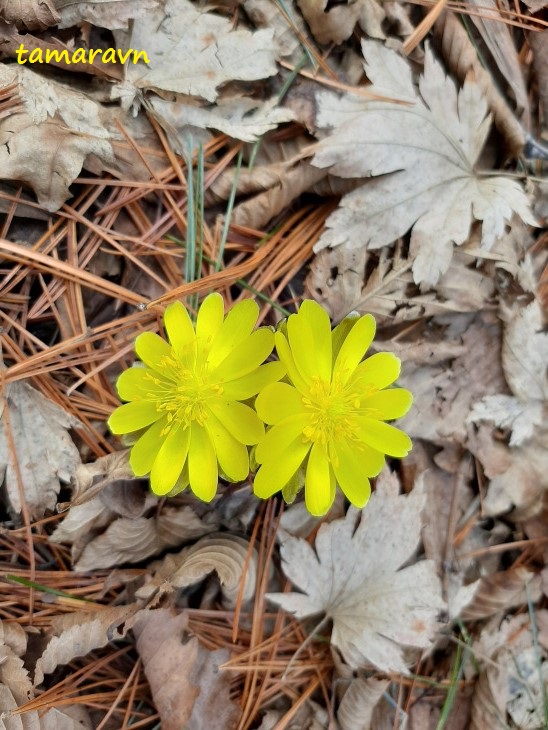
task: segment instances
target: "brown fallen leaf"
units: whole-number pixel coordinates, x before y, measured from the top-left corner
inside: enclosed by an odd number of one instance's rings
[[[218,727],[228,730],[235,728],[241,715],[241,710],[230,698],[229,676],[219,671],[218,666],[230,657],[227,650],[208,651],[199,644],[197,639],[185,637],[188,619],[185,613],[176,614],[168,609],[143,610],[132,625],[137,647],[164,730],[199,730]]]
[[[18,111],[0,121],[0,173],[3,178],[25,182],[33,188],[41,205],[49,211],[56,211],[70,196],[69,186],[80,172],[88,156],[93,155],[104,163],[115,162],[108,132],[99,118],[99,105],[82,94],[52,80],[47,79],[24,66],[0,65],[0,88],[16,84],[24,111]]]
[[[0,17],[9,24],[14,24],[18,29],[37,30],[42,30],[56,24],[60,17],[56,10],[54,0],[0,0]]]
[[[543,699],[548,681],[548,654],[545,647],[538,645],[534,638],[530,615],[526,613],[507,618],[502,624],[491,622],[486,626],[472,648],[481,667],[472,702],[470,730],[498,730],[502,727],[507,727],[507,714],[510,718],[511,726],[520,730],[535,730],[544,726],[546,708]],[[548,610],[542,609],[533,613],[545,621]]]
[[[535,300],[523,308],[516,307],[510,312],[506,312],[502,351],[502,364],[506,380],[514,395],[500,394],[485,397],[474,406],[468,418],[469,422],[484,420],[493,421],[497,427],[511,430],[510,446],[519,446],[532,437],[536,431],[542,430],[546,415],[545,411],[548,400],[548,379],[545,366],[548,361],[548,332],[543,330],[543,319],[539,301]]]
[[[113,629],[138,611],[139,607],[136,603],[128,605],[116,606],[90,611],[83,610],[69,614],[62,614],[54,618],[51,629],[49,639],[43,652],[37,660],[34,675],[34,686],[40,685],[44,680],[44,675],[53,672],[58,666],[67,664],[76,657],[85,656],[93,650],[104,647],[114,638],[122,638],[127,630],[115,635]]]
[[[0,479],[4,484],[11,507],[15,513],[20,513],[23,498],[32,519],[43,517],[45,510],[54,510],[60,488],[60,482],[68,483],[80,461],[79,453],[67,430],[78,427],[80,422],[23,380],[7,384],[4,402],[0,402]],[[11,443],[16,452],[12,452]]]
[[[333,622],[331,643],[340,650],[346,662],[355,669],[370,663],[383,671],[408,673],[403,647],[429,647],[437,626],[437,614],[445,605],[441,595],[441,586],[432,561],[423,561],[401,568],[411,558],[420,541],[421,515],[427,496],[420,484],[407,496],[398,496],[389,480],[385,479],[386,490],[381,479],[367,507],[363,510],[349,509],[345,518],[324,524],[319,528],[314,548],[305,540],[289,537],[282,542],[281,552],[283,572],[303,593],[268,593],[268,598],[299,619],[324,612]]]

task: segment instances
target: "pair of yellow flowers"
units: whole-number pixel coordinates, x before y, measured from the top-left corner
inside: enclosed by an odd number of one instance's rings
[[[281,490],[286,501],[292,501],[304,482],[306,507],[315,517],[325,514],[333,504],[337,483],[351,503],[362,508],[371,496],[369,478],[377,475],[383,467],[385,456],[404,457],[412,447],[408,435],[384,422],[404,416],[412,404],[412,393],[402,388],[389,388],[399,376],[400,360],[391,353],[382,352],[363,359],[376,333],[373,316],[348,317],[332,330],[328,314],[315,302],[309,299],[274,332],[266,326],[255,330],[259,309],[255,301],[246,299],[233,306],[225,318],[223,296],[213,292],[203,300],[194,325],[181,302],[172,303],[165,309],[164,324],[169,342],[149,331],[138,336],[134,347],[141,362],[121,374],[116,384],[120,398],[129,402],[115,409],[107,424],[114,434],[135,434],[129,460],[136,477],[149,474],[153,493],[172,496],[189,486],[196,496],[208,503],[216,494],[219,474],[230,481],[246,480],[250,470],[249,446],[256,445],[251,459],[260,465],[253,481],[254,494],[264,499]],[[275,346],[279,360],[265,363]]]

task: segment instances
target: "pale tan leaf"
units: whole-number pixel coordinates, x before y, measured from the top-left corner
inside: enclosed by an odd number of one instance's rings
[[[93,155],[104,163],[114,161],[109,132],[104,127],[99,118],[99,105],[82,94],[56,82],[48,80],[26,67],[0,65],[0,88],[18,83],[18,91],[24,110],[15,112],[8,118],[0,120],[0,170],[3,178],[25,182],[32,186],[41,205],[51,211],[57,210],[70,195],[69,186],[80,172],[88,156]]]
[[[323,45],[330,43],[340,44],[349,38],[353,31],[363,6],[372,0],[359,0],[334,4],[327,10],[328,0],[297,0],[297,3],[317,42]]]
[[[7,385],[4,407],[0,402],[0,479],[3,479],[11,507],[17,513],[21,511],[20,477],[25,502],[32,518],[42,517],[46,509],[54,510],[61,482],[68,483],[80,461],[78,450],[69,435],[68,430],[79,425],[77,420],[24,381],[17,381]],[[15,448],[15,455],[10,448],[11,439]]]
[[[40,730],[94,730],[94,725],[85,707],[80,704],[72,705],[49,709],[46,713],[40,716]]]
[[[214,129],[224,133],[233,138],[248,142],[253,142],[282,123],[290,121],[295,117],[291,109],[278,107],[276,99],[258,102],[252,99],[241,96],[235,97],[221,97],[214,106],[205,107],[181,102],[173,102],[158,98],[152,98],[149,103],[156,117],[169,134],[171,129],[176,132],[175,140],[170,133],[170,138],[176,150],[181,154],[187,151],[190,138],[195,129]]]
[[[167,548],[175,547],[214,530],[218,525],[204,523],[190,507],[177,508],[166,506],[158,513],[150,517],[120,518],[113,521],[103,534],[96,537],[87,544],[74,567],[75,571],[83,571],[108,568],[117,565],[141,561],[158,554]]]
[[[543,328],[543,317],[538,300],[535,300],[523,309],[518,308],[512,311],[505,326],[504,332],[502,354],[502,363],[506,379],[514,395],[524,402],[531,400],[548,400],[548,379],[546,369],[548,358],[548,333]]]
[[[374,710],[390,683],[390,680],[380,680],[372,678],[366,679],[358,677],[351,682],[340,704],[337,716],[341,730],[370,730]]]
[[[56,10],[54,0],[0,0],[0,18],[2,18],[9,24],[13,24],[20,29],[26,28],[28,30],[42,30],[53,25],[56,25],[59,20],[59,16]]]
[[[295,0],[284,0],[283,8],[277,3],[273,3],[269,0],[243,0],[242,4],[246,14],[257,27],[270,29],[274,30],[274,38],[283,56],[292,56],[289,60],[298,61],[302,53],[301,42],[292,28],[296,28],[302,37],[306,38],[308,31],[305,23],[295,7]]]
[[[454,322],[454,330],[445,334],[452,347],[448,349],[443,341],[438,340],[432,350],[442,347],[448,361],[431,366],[422,362],[412,363],[409,358],[413,354],[404,347],[406,360],[398,382],[414,394],[414,404],[409,412],[398,424],[413,437],[426,439],[438,443],[447,441],[466,444],[469,436],[466,420],[474,404],[483,397],[499,392],[506,387],[500,363],[501,331],[497,323],[487,325],[480,316],[467,315]],[[400,346],[387,343],[385,348],[400,352]],[[456,352],[456,342],[463,344],[460,356]],[[475,378],[469,378],[472,371]]]
[[[545,447],[546,441],[546,428],[538,429],[534,436],[521,446],[510,448],[493,437],[492,428],[484,424],[480,424],[475,433],[470,433],[467,442],[467,447],[482,465],[486,476],[490,479],[489,488],[483,502],[482,511],[484,516],[495,516],[511,512],[514,520],[526,520],[539,514],[543,510],[542,495],[548,488],[548,454]]]
[[[82,22],[86,22],[112,30],[127,28],[129,20],[140,19],[142,23],[147,23],[146,13],[158,7],[160,0],[92,0],[53,0],[56,9],[60,17],[59,28],[67,28]]]
[[[441,595],[441,587],[432,561],[423,561],[401,568],[412,556],[420,541],[421,515],[425,502],[425,490],[418,484],[408,496],[394,496],[387,491],[375,492],[365,510],[350,508],[345,518],[321,526],[316,537],[315,550],[304,540],[290,537],[283,541],[281,551],[284,574],[304,593],[271,593],[266,596],[299,619],[324,612],[333,621],[332,644],[340,650],[346,662],[355,669],[369,662],[383,671],[408,672],[402,647],[429,647],[437,626],[436,616],[444,604]]]
[[[501,235],[514,212],[531,225],[537,224],[521,185],[508,178],[484,176],[476,172],[475,167],[490,127],[486,104],[477,85],[467,81],[458,95],[454,83],[446,76],[430,50],[426,52],[424,73],[420,80],[420,96],[414,89],[409,68],[396,54],[373,41],[362,41],[366,72],[375,84],[372,90],[409,101],[407,105],[350,98],[334,109],[332,94],[319,94],[318,124],[335,130],[318,144],[313,164],[345,177],[373,177],[359,188],[342,199],[341,206],[327,221],[327,229],[315,247],[315,251],[344,244],[372,249],[391,244],[411,228],[411,249],[414,278],[417,283],[435,284],[450,265],[454,245],[461,245],[467,240],[473,218],[482,222],[482,247],[489,250]],[[324,98],[329,106],[323,107]]]
[[[548,658],[545,648],[535,646],[529,614],[525,613],[506,619],[503,623],[487,624],[480,637],[473,645],[474,654],[482,666],[473,697],[470,730],[498,730],[506,725],[506,713],[511,717],[512,726],[520,730],[535,730],[544,726],[543,719],[545,710],[543,696],[548,678]],[[546,609],[541,609],[536,615],[547,613]]]
[[[36,662],[34,678],[34,685],[38,686],[43,682],[45,674],[51,673],[60,665],[66,664],[76,657],[85,656],[91,651],[106,646],[113,637],[111,631],[113,627],[124,621],[136,612],[138,608],[136,604],[110,607],[95,611],[83,611],[58,616],[53,624],[54,635],[50,638],[42,654]]]
[[[164,730],[180,730],[182,726],[190,730],[215,727],[234,728],[241,715],[241,710],[229,697],[229,676],[219,672],[218,665],[230,657],[226,650],[210,652],[200,646],[197,639],[185,637],[188,619],[185,613],[175,614],[166,608],[140,612],[132,627],[141,659]]]
[[[244,602],[253,598],[256,583],[257,557],[254,549],[249,557],[249,544],[246,540],[230,534],[219,534],[202,538],[194,545],[176,554],[168,555],[162,560],[152,566],[154,572],[150,581],[137,591],[137,598],[149,599],[157,590],[159,594],[192,585],[201,581],[213,571],[217,573],[225,601],[230,606],[235,605],[240,591],[242,577],[245,572],[245,584],[242,597]]]
[[[485,397],[475,405],[468,418],[469,423],[484,420],[491,421],[499,427],[511,430],[510,446],[519,446],[532,437],[542,426],[546,419],[546,409],[548,397],[548,379],[546,369],[548,358],[548,333],[543,330],[543,317],[539,301],[535,300],[523,309],[517,307],[505,314],[506,323],[503,336],[502,357],[502,364],[506,380],[514,395],[499,394]]]
[[[157,88],[203,98],[211,102],[215,101],[220,85],[233,80],[251,81],[266,78],[277,73],[276,61],[277,50],[273,41],[273,31],[264,29],[253,32],[241,27],[235,29],[231,20],[211,12],[204,12],[188,0],[166,0],[164,10],[152,11],[147,17],[147,23],[134,23],[129,38],[124,38],[120,46],[145,49],[151,64],[126,65],[126,81],[138,88]]]

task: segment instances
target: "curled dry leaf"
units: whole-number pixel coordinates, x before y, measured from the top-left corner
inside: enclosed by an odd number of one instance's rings
[[[114,161],[109,132],[104,127],[99,118],[99,105],[82,94],[54,81],[48,80],[24,66],[0,66],[0,88],[16,84],[24,110],[16,111],[7,118],[0,120],[0,167],[3,178],[26,182],[33,188],[41,205],[50,211],[56,211],[70,196],[69,186],[80,172],[88,156],[93,155],[104,163]]]
[[[436,616],[444,604],[441,595],[441,587],[432,561],[421,561],[402,568],[412,557],[420,542],[421,514],[427,495],[420,484],[407,497],[375,491],[365,510],[349,509],[345,518],[321,525],[313,549],[305,540],[289,537],[282,543],[281,554],[284,573],[304,593],[271,593],[266,596],[299,619],[324,612],[333,621],[332,644],[340,650],[346,662],[354,668],[369,663],[386,672],[407,672],[403,646],[429,648],[437,626]]]
[[[56,10],[54,0],[0,0],[0,18],[4,19],[8,24],[14,24],[18,29],[37,30],[42,30],[58,23],[60,17]]]
[[[114,520],[108,527],[104,533],[94,538],[86,546],[73,568],[77,571],[83,571],[106,568],[127,563],[135,563],[156,555],[168,548],[173,548],[216,529],[217,525],[204,523],[190,507],[177,508],[166,506],[158,513],[149,517],[121,518]],[[60,541],[58,536],[56,541]]]
[[[408,63],[394,52],[373,41],[362,41],[367,76],[374,82],[373,92],[401,99],[403,103],[370,101],[348,96],[335,100],[331,92],[318,92],[318,126],[335,128],[333,132],[318,144],[313,163],[343,177],[374,177],[341,200],[341,206],[327,221],[327,230],[316,245],[315,251],[347,243],[351,246],[373,249],[391,244],[411,228],[411,253],[414,258],[413,272],[416,283],[435,284],[449,268],[454,244],[461,245],[467,240],[473,218],[482,222],[482,247],[488,250],[501,235],[514,212],[530,225],[537,225],[520,184],[508,178],[488,176],[476,172],[475,167],[490,128],[487,105],[478,87],[468,80],[459,93],[429,49],[426,53],[424,73],[419,82],[420,94],[416,93]]]
[[[230,534],[221,534],[204,537],[192,546],[176,554],[168,555],[161,561],[152,565],[153,574],[149,582],[137,591],[137,598],[148,599],[158,590],[158,595],[198,583],[213,571],[217,573],[227,606],[234,606],[238,598],[242,578],[245,573],[245,584],[242,597],[244,602],[253,598],[256,583],[257,557],[254,548],[249,555],[249,544],[246,540]]]
[[[211,12],[204,12],[188,0],[166,0],[164,8],[149,13],[147,23],[135,23],[128,37],[119,36],[120,46],[146,50],[150,65],[130,64],[126,66],[126,81],[138,88],[156,88],[204,98],[211,102],[216,101],[219,85],[232,80],[250,81],[266,78],[277,73],[276,61],[277,50],[273,41],[273,31],[269,29],[252,32],[243,28],[235,29],[231,20]]]
[[[473,621],[489,617],[499,612],[507,611],[512,608],[527,604],[528,595],[533,602],[540,598],[540,576],[535,577],[535,574],[522,566],[517,566],[504,571],[480,578],[471,586],[464,587],[468,600],[462,605],[457,607],[458,594],[453,607],[453,614],[466,621]]]
[[[194,636],[183,643],[188,620],[186,613],[175,614],[168,609],[142,610],[132,623],[132,629],[136,637],[137,650],[140,656],[164,730],[179,730],[182,726],[189,730],[198,730],[215,727],[230,728],[235,727],[241,715],[241,709],[231,700],[229,676],[219,671],[219,664],[228,660],[229,654],[227,650],[208,651],[200,645]]]
[[[390,683],[390,680],[380,680],[372,678],[366,679],[358,677],[351,682],[340,704],[337,716],[341,730],[371,730],[373,714],[376,707]]]
[[[34,678],[34,686],[40,685],[44,679],[44,675],[53,672],[58,666],[67,664],[76,657],[84,656],[93,650],[106,646],[114,637],[113,628],[126,620],[138,610],[137,603],[91,611],[82,611],[69,614],[62,614],[54,619],[52,627],[52,634],[42,654],[36,662]],[[116,637],[121,638],[125,632]]]
[[[0,403],[0,477],[4,482],[11,508],[18,514],[21,510],[21,499],[24,499],[32,519],[42,517],[45,511],[54,509],[60,488],[60,482],[69,482],[80,460],[78,451],[67,430],[79,426],[79,421],[25,382],[17,381],[7,385],[5,401]],[[16,451],[12,453],[11,443]]]

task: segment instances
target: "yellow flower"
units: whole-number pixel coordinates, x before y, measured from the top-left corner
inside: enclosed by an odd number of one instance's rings
[[[285,369],[279,361],[261,365],[271,352],[274,344],[273,332],[265,327],[252,332],[258,317],[258,306],[253,300],[246,300],[236,304],[224,319],[224,300],[218,292],[206,296],[198,312],[195,329],[186,310],[180,302],[171,303],[165,310],[164,321],[169,343],[156,334],[147,331],[136,338],[135,351],[145,366],[136,366],[122,373],[116,383],[120,399],[130,402],[116,408],[107,423],[114,434],[125,434],[143,430],[131,450],[130,464],[137,477],[150,473],[151,488],[158,496],[177,492],[189,485],[199,499],[209,502],[216,494],[219,468],[231,481],[246,479],[249,472],[248,445],[257,443],[264,434],[264,426],[252,408],[241,402],[254,396],[266,385],[274,382],[284,375]]]
[[[344,319],[332,332],[328,315],[315,301],[304,301],[298,313],[288,317],[286,330],[275,333],[276,349],[281,362],[286,366],[289,383],[278,382],[267,385],[256,398],[256,410],[261,419],[272,426],[258,444],[255,455],[256,461],[261,465],[254,480],[254,493],[265,499],[282,489],[286,497],[295,487],[295,476],[301,468],[305,469],[305,502],[310,513],[316,516],[324,515],[332,505],[337,483],[351,503],[362,508],[370,497],[369,477],[376,476],[382,469],[385,455],[403,457],[412,448],[408,435],[383,421],[402,417],[412,405],[412,394],[401,388],[386,389],[399,377],[400,360],[391,353],[383,352],[362,360],[374,337],[376,320],[370,315]]]

